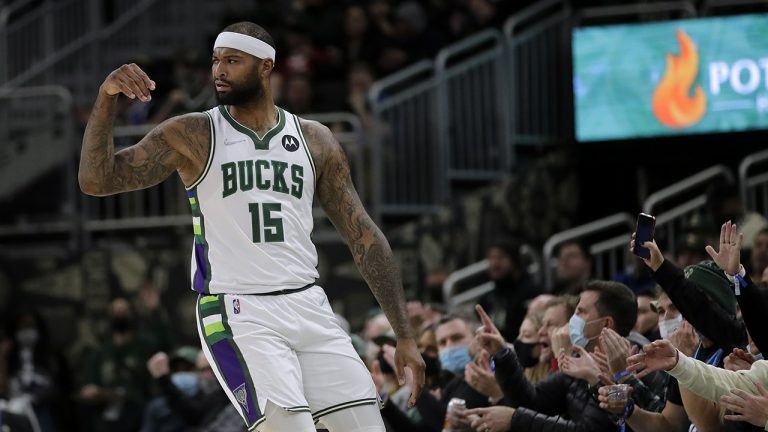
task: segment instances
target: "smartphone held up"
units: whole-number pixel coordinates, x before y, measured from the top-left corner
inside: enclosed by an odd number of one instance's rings
[[[656,219],[654,216],[643,213],[640,213],[637,218],[635,244],[633,251],[635,255],[646,260],[650,258],[650,253],[649,249],[642,246],[645,242],[652,241],[654,237],[655,223]]]

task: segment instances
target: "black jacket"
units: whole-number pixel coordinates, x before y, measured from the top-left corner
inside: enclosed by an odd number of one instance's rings
[[[599,408],[598,402],[588,393],[588,386],[585,381],[576,379],[558,372],[533,386],[523,375],[523,369],[519,364],[515,354],[510,350],[504,355],[494,357],[496,377],[505,395],[511,402],[512,406],[517,407],[512,419],[511,431],[552,432],[611,432],[620,430],[610,419],[607,413]]]
[[[747,343],[746,327],[743,322],[733,317],[724,309],[715,302],[711,301],[699,286],[685,278],[683,271],[669,260],[665,260],[654,274],[654,278],[667,294],[683,316],[693,327],[713,342],[717,346],[729,351],[735,348],[744,348]]]

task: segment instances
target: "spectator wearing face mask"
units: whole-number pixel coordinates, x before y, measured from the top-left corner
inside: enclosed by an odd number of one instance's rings
[[[171,357],[163,352],[156,353],[147,361],[147,367],[160,390],[160,396],[149,403],[146,411],[142,432],[180,432],[206,430],[215,430],[221,432],[239,432],[247,430],[226,395],[221,389],[211,367],[203,353],[195,348],[187,346],[178,348]],[[226,419],[225,413],[231,420]]]
[[[65,359],[53,349],[45,324],[39,313],[33,310],[26,310],[17,314],[8,328],[8,334],[12,335],[7,361],[8,367],[7,387],[5,393],[9,406],[14,407],[20,412],[30,409],[35,421],[41,432],[46,432],[73,428],[72,408],[65,397],[72,391],[72,383]]]
[[[619,429],[600,408],[589,392],[585,381],[558,372],[534,385],[525,378],[516,355],[512,350],[504,348],[502,338],[489,319],[483,319],[483,326],[479,336],[486,350],[493,353],[497,379],[510,403],[511,407],[494,407],[469,410],[466,414],[480,416],[473,423],[474,427],[481,427],[489,421],[503,426],[500,430],[566,430],[613,431]],[[630,289],[619,283],[607,281],[590,281],[585,287],[575,313],[570,320],[569,327],[571,339],[577,350],[584,355],[595,348],[602,328],[614,328],[620,336],[627,337],[636,320],[637,307],[635,297]]]
[[[444,316],[435,327],[435,335],[437,340],[439,361],[444,374],[450,377],[438,392],[422,392],[415,405],[420,415],[420,421],[414,422],[393,404],[386,403],[382,411],[382,415],[387,423],[394,430],[401,432],[437,432],[441,431],[445,422],[448,403],[452,398],[460,398],[465,400],[468,408],[483,406],[489,406],[489,395],[481,393],[472,387],[465,379],[465,367],[480,355],[481,348],[474,337],[475,330],[480,324],[471,317],[454,314]]]

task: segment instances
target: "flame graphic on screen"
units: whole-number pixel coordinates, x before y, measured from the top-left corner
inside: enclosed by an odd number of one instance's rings
[[[658,121],[671,128],[683,128],[691,126],[700,121],[706,111],[706,97],[700,84],[696,86],[693,96],[688,96],[697,74],[699,65],[699,59],[695,44],[689,36],[681,30],[677,30],[676,34],[680,48],[680,54],[676,56],[669,52],[666,57],[666,68],[664,74],[654,92],[652,100],[652,106],[653,112]]]

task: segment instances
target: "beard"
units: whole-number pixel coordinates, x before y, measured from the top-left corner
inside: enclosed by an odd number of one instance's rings
[[[220,105],[227,105],[236,106],[248,103],[252,103],[261,101],[265,94],[265,91],[262,82],[256,77],[240,84],[236,84],[231,82],[223,81],[231,87],[227,93],[220,93],[215,90],[217,100]]]

